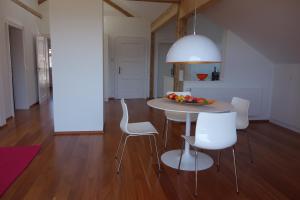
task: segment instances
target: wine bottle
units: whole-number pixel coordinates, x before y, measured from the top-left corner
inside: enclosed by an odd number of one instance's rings
[[[217,72],[216,67],[214,67],[214,71],[212,73],[211,80],[214,81],[219,80],[219,72]]]

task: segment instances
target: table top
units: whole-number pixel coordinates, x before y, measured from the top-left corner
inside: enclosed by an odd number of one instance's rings
[[[154,99],[147,101],[147,105],[153,108],[154,108],[166,111],[170,111],[186,113],[191,113],[210,112],[214,113],[223,112],[229,112],[233,110],[233,106],[229,103],[225,102],[215,101],[213,104],[201,106],[200,105],[196,105],[180,103],[164,98],[156,98],[158,99]]]

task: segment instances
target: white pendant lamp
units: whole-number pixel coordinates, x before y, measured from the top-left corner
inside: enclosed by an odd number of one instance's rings
[[[178,40],[173,44],[169,50],[166,58],[166,62],[169,63],[184,63],[191,64],[212,63],[217,63],[221,62],[221,56],[218,48],[214,42],[208,38],[204,36],[200,35],[197,35],[195,30],[196,22],[196,7],[195,5],[194,22],[194,34],[183,37]]]

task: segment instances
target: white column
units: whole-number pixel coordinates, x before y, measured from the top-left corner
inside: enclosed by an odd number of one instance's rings
[[[53,55],[53,70],[54,124],[56,132],[83,131],[103,131],[103,19],[102,12],[103,1],[99,0],[90,0],[86,1],[80,0],[50,0],[50,27]]]

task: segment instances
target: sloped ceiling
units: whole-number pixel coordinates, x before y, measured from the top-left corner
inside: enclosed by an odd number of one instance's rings
[[[220,0],[215,4],[202,12],[207,18],[224,27],[234,32],[272,61],[275,63],[300,63],[300,0]]]
[[[111,0],[115,3],[136,17],[144,18],[145,19],[152,22],[155,19],[171,5],[172,4],[166,3],[148,2],[138,1],[118,0]],[[104,14],[107,13],[107,15],[118,15],[115,11],[117,10],[110,8],[108,8],[108,5],[104,5]],[[105,9],[111,9],[110,10],[110,11]]]
[[[122,17],[126,16],[111,6],[104,2],[103,3],[103,10],[104,16],[124,16]]]

